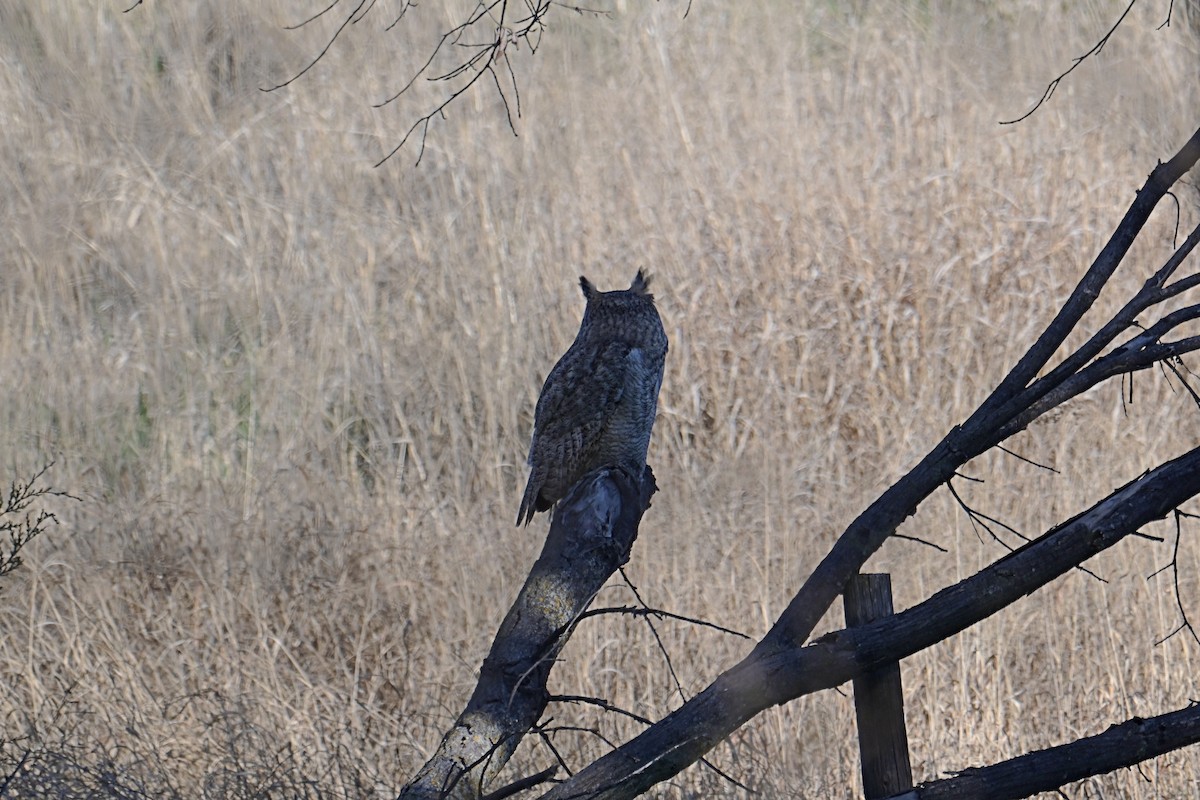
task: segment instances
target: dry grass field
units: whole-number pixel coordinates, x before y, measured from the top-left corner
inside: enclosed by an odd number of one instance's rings
[[[984,397],[1056,310],[1151,170],[1194,131],[1200,57],[1185,25],[1158,30],[1168,3],[1139,4],[1102,55],[1083,64],[1033,118],[1004,127],[1119,17],[1123,3],[748,3],[622,3],[606,18],[555,10],[538,53],[513,52],[523,101],[514,139],[492,90],[467,95],[434,125],[419,168],[412,149],[374,169],[435,94],[372,109],[407,80],[455,9],[432,2],[388,34],[385,3],[291,88],[264,94],[318,53],[335,20],[284,31],[325,3],[263,0],[145,2],[0,3],[0,479],[26,478],[53,459],[46,482],[81,499],[52,503],[62,523],[25,549],[26,563],[0,583],[0,768],[10,797],[195,798],[389,798],[424,760],[467,698],[492,635],[540,547],[546,521],[513,528],[534,402],[545,374],[572,338],[584,305],[575,281],[582,271],[603,289],[626,286],[638,266],[650,269],[671,345],[650,458],[660,485],[627,572],[650,605],[762,635],[846,523]],[[988,622],[904,663],[911,745],[918,780],[1097,732],[1118,720],[1175,709],[1200,696],[1200,646],[1179,636],[1154,646],[1179,620],[1169,574],[1147,578],[1170,558],[1174,529],[1165,524],[1088,564],[1107,584],[1075,572]],[[1061,471],[1053,475],[1008,457],[982,458],[960,488],[975,506],[1033,535],[1197,441],[1200,415],[1161,375],[1144,373],[1126,405],[1117,384],[1101,387],[1016,439],[1012,447]],[[761,715],[711,758],[767,798],[860,797],[851,698],[830,691]],[[555,692],[600,696],[653,719],[679,705],[679,694],[643,620],[605,616],[582,625],[552,677]],[[892,572],[902,608],[1002,555],[941,492],[905,529],[949,548],[950,553],[892,540],[868,566]],[[1069,788],[1070,798],[1180,798],[1200,796],[1200,751],[1194,748]],[[686,693],[694,692],[747,651],[742,640],[663,620],[656,624]],[[1162,208],[1099,305],[1110,310],[1169,253],[1175,218]],[[556,726],[590,728],[617,742],[639,729],[629,721],[565,705],[552,710]],[[659,797],[747,797],[700,767],[657,789]],[[1200,542],[1194,522],[1181,542],[1181,596],[1200,619]],[[560,729],[551,741],[572,765],[607,751],[601,737]],[[554,762],[544,743],[526,742],[512,764],[514,777]],[[1195,186],[1178,193],[1185,225],[1197,220]],[[608,606],[634,602],[630,589],[614,583],[599,599]]]

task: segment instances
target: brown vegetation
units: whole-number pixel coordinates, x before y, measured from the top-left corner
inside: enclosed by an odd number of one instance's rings
[[[598,20],[559,16],[535,58],[519,57],[523,115],[515,140],[494,97],[474,94],[435,125],[419,170],[402,160],[372,170],[423,107],[369,108],[407,79],[409,42],[435,36],[439,18],[395,34],[365,33],[285,92],[261,93],[311,59],[322,32],[280,30],[313,10],[292,2],[148,3],[133,13],[58,0],[0,8],[0,221],[0,360],[0,460],[16,479],[57,458],[48,481],[85,499],[56,509],[63,524],[30,545],[0,589],[1,775],[22,759],[26,792],[139,787],[153,797],[389,796],[431,751],[469,693],[488,643],[541,544],[539,528],[513,529],[535,394],[578,324],[577,274],[614,286],[640,265],[651,269],[671,348],[650,457],[661,489],[644,521],[628,573],[651,605],[762,634],[847,521],[986,394],[1047,320],[1111,230],[1150,167],[1194,130],[1195,55],[1179,26],[1155,33],[1160,9],[1138,6],[1126,29],[1027,123],[1001,128],[1111,22],[1113,7],[1063,12],[1011,1],[968,13],[935,3],[858,15],[815,1],[801,13],[779,4],[651,4]],[[918,780],[1099,731],[1113,720],[1175,708],[1196,696],[1197,646],[1178,636],[1154,647],[1179,621],[1169,575],[1145,578],[1170,559],[1170,546],[1137,540],[1088,563],[1108,584],[1075,573],[1002,615],[904,663],[913,763]],[[1132,403],[1105,387],[1019,438],[1020,453],[1061,470],[1056,476],[1006,457],[984,457],[972,475],[1003,480],[965,487],[974,505],[1031,534],[1194,443],[1200,427],[1189,399],[1149,373],[1135,382]],[[763,714],[711,755],[715,764],[773,796],[853,797],[857,780],[850,698],[829,691]],[[580,626],[554,672],[554,685],[658,719],[680,700],[643,620],[601,616]],[[904,540],[889,542],[869,567],[893,572],[898,609],[995,559],[1001,547],[973,531],[949,496],[934,496],[906,531],[951,548],[949,556]],[[745,652],[741,640],[666,620],[657,624],[685,690],[699,687]],[[1200,777],[1200,755],[1191,750],[1090,784],[1119,797],[1191,796]],[[622,741],[639,728],[632,720],[564,707],[554,717]],[[669,796],[741,796],[709,771],[694,768],[665,790]],[[1200,546],[1185,535],[1180,558],[1183,598],[1200,618]],[[608,749],[590,734],[561,731],[552,741],[575,764]],[[513,759],[514,776],[549,765],[549,750],[531,741]],[[1161,214],[1144,238],[1169,245],[1175,220]],[[1131,257],[1153,270],[1161,253],[1140,242]],[[601,592],[605,606],[632,602],[627,588]]]

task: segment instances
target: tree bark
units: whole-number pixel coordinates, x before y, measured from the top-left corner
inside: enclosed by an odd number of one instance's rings
[[[1017,800],[1041,792],[1051,791],[1069,783],[1130,766],[1180,748],[1200,742],[1200,703],[1194,702],[1185,708],[1146,719],[1135,717],[1102,733],[984,767],[963,770],[953,777],[926,783],[913,790],[893,796],[890,800]]]
[[[548,701],[547,680],[557,656],[569,637],[574,624],[610,576],[627,561],[643,514],[656,487],[651,469],[647,466],[638,484],[619,468],[603,468],[587,475],[556,507],[544,548],[513,605],[501,625],[481,669],[479,680],[468,704],[431,759],[401,791],[399,800],[432,800],[436,798],[477,799],[510,758],[518,743],[540,718]]]

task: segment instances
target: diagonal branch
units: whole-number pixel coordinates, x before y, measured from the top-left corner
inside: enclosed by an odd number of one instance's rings
[[[290,78],[274,86],[262,88],[262,92],[273,92],[289,85],[307,73],[325,56],[348,25],[353,21],[365,4],[367,0],[360,0],[358,6],[345,18],[319,53],[303,68]],[[315,16],[320,16],[334,6],[331,6]],[[301,22],[297,27],[307,24],[311,19]],[[337,5],[336,1],[333,5]]]
[[[932,492],[952,478],[960,467],[1016,432],[1004,427],[1026,408],[1017,399],[1079,323],[1127,253],[1160,199],[1200,158],[1200,129],[1170,161],[1155,167],[1112,236],[1057,315],[999,386],[961,426],[954,427],[938,445],[854,520],[801,587],[773,627],[746,658],[679,709],[612,754],[597,761],[547,797],[570,797],[583,786],[591,797],[630,797],[686,767],[764,708],[796,697],[797,693],[780,689],[797,673],[770,666],[797,653],[848,581]],[[1127,368],[1169,358],[1192,346],[1188,340],[1145,348],[1130,356]],[[1088,378],[1101,379],[1102,369],[1093,369]],[[1030,548],[1030,544],[1013,552],[1012,558]],[[801,668],[805,680],[813,677]]]
[[[1134,351],[1117,351],[1099,360],[1061,384],[1060,386],[1031,405],[1000,430],[1000,436],[1008,437],[1022,430],[1043,414],[1114,376],[1130,374],[1140,371],[1200,349],[1200,336],[1194,336],[1171,342],[1157,344]]]
[[[1126,255],[1160,200],[1176,182],[1194,166],[1200,157],[1200,129],[1198,129],[1172,159],[1157,166],[1151,173],[1115,231],[1056,316],[1027,352],[964,426],[978,425],[998,415],[1004,423],[1035,398],[1023,393],[1030,383],[1045,366],[1093,304]],[[1081,356],[1063,368],[1061,375],[1077,369],[1100,350],[1087,357]],[[1043,393],[1050,390],[1050,385],[1037,389]],[[1114,337],[1120,331],[1110,331]]]
[[[558,504],[544,548],[514,603],[502,623],[480,671],[480,679],[464,711],[444,737],[437,751],[400,792],[404,800],[478,799],[507,762],[524,735],[533,728],[551,698],[547,691],[548,676],[576,621],[608,578],[628,559],[642,515],[655,489],[653,472],[647,467],[638,483],[619,469],[604,468],[590,473]]]
[[[1016,800],[1056,789],[1069,783],[1131,766],[1179,748],[1200,742],[1200,703],[1193,703],[1184,708],[1150,718],[1134,717],[1099,734],[1024,755],[989,766],[963,770],[952,777],[927,783],[889,800]]]
[[[1005,125],[1018,123],[1032,116],[1054,93],[1061,82],[1088,58],[1101,52],[1117,29],[1135,5],[1138,0],[1130,0],[1129,4],[1115,23],[1093,47],[1083,54],[1073,59],[1072,65],[1048,84],[1042,95],[1032,108],[1020,117],[1011,120],[1003,121],[999,124]]]
[[[1173,253],[1161,269],[1148,279],[1138,293],[1108,322],[1085,343],[1047,374],[1033,383],[1026,391],[1012,401],[1013,406],[1027,405],[1048,393],[1096,357],[1120,334],[1136,324],[1137,316],[1153,306],[1170,299],[1200,284],[1200,273],[1188,276],[1170,285],[1165,282],[1171,277],[1200,241],[1200,224]]]
[[[1185,513],[1177,509],[1174,515],[1175,529],[1175,539],[1171,559],[1169,563],[1155,572],[1156,575],[1168,569],[1171,571],[1174,596],[1181,620],[1177,627],[1165,636],[1155,642],[1155,647],[1184,631],[1188,632],[1193,640],[1200,644],[1200,639],[1188,616],[1183,600],[1180,587],[1179,568],[1179,553],[1182,531],[1181,521],[1184,517],[1196,519],[1196,515]]]
[[[1161,518],[1200,493],[1200,451],[1199,447],[1121,487],[1083,513],[1059,525],[968,578],[941,591],[920,604],[883,620],[829,634],[807,646],[772,652],[757,648],[743,661],[719,677],[699,695],[613,753],[606,755],[542,796],[544,800],[588,799],[615,800],[635,797],[658,782],[676,774],[762,710],[820,690],[835,687],[881,665],[907,657],[968,628],[1049,583],[1087,559],[1115,545],[1147,523]]]

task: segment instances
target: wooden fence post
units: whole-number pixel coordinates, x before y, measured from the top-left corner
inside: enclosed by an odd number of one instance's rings
[[[913,788],[903,707],[903,696],[899,663],[894,662],[862,675],[853,682],[864,793],[867,800],[891,797]],[[844,595],[844,606],[847,629],[893,614],[890,574],[857,574],[847,585]]]

